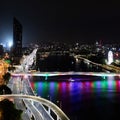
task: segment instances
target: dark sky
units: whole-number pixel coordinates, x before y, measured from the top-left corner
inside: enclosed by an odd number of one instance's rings
[[[73,1],[72,2],[68,1],[61,1],[56,0],[56,1],[49,0],[49,2],[45,2],[44,0],[4,0],[0,1],[0,42],[5,41],[9,39],[12,39],[12,29],[13,18],[14,16],[20,21],[23,26],[23,43],[28,43],[33,41],[37,42],[39,41],[40,42],[44,40],[49,41],[47,40],[66,41],[72,42],[79,41],[82,43],[91,43],[96,41],[97,40],[101,40],[105,43],[109,43],[113,42],[115,43],[119,43],[120,39],[120,5],[116,3],[103,3],[87,2],[87,1],[80,3],[80,0],[79,2]]]

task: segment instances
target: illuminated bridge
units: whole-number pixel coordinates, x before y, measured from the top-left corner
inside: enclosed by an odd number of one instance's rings
[[[82,75],[97,76],[120,76],[120,74],[118,73],[112,73],[98,72],[34,72],[24,73],[20,72],[22,73],[12,73],[12,76],[41,76],[47,78],[53,76],[57,76],[72,75]]]
[[[106,70],[111,71],[118,73],[120,72],[120,68],[116,66],[112,65],[108,64],[110,65],[103,64],[99,64],[91,61],[79,55],[75,55],[74,57],[78,60],[79,59],[83,60],[87,63],[89,63],[102,68]]]

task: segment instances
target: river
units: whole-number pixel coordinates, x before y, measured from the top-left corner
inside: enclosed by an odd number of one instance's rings
[[[37,95],[50,100],[60,107],[68,116],[71,120],[86,120],[91,118],[96,120],[101,119],[101,120],[110,118],[115,117],[119,115],[120,107],[120,102],[119,104],[120,98],[120,77],[118,76],[107,76],[109,77],[103,76],[60,76],[56,77],[51,77],[46,80],[42,77],[32,77],[30,81],[32,87],[37,94]],[[94,116],[99,115],[99,117],[97,118]]]

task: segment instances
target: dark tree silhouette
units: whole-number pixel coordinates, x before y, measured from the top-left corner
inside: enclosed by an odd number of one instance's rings
[[[4,76],[3,74],[3,78],[6,84],[8,83],[11,76],[11,75],[8,71],[7,74],[6,72]]]
[[[0,95],[7,94],[12,94],[12,92],[10,88],[5,85],[0,85]]]
[[[0,120],[22,120],[21,116],[22,112],[22,110],[20,110],[16,109],[15,103],[14,105],[13,102],[8,100],[9,99],[5,99],[1,101],[0,102]]]

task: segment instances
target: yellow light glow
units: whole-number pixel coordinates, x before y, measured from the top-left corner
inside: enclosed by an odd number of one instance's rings
[[[9,65],[9,64],[2,60],[0,60],[0,79],[2,79],[4,74],[7,73]]]

